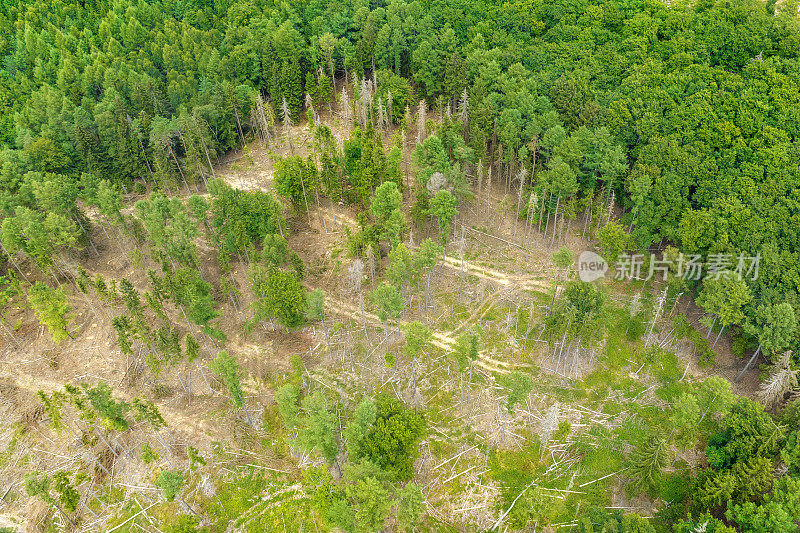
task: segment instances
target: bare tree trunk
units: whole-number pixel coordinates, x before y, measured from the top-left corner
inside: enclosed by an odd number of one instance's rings
[[[205,142],[201,137],[201,143],[203,146],[207,161],[212,174],[212,177],[216,178],[215,174],[214,167],[210,159],[209,151],[208,150]]]
[[[716,323],[717,317],[715,314],[714,316],[711,327],[709,329],[706,336],[706,339],[708,339],[712,330],[713,330]]]
[[[480,204],[480,195],[482,191],[483,183],[483,173],[482,160],[479,160],[477,168],[477,184],[476,197],[478,200],[478,204]]]
[[[725,328],[725,326],[723,325],[720,330],[713,344],[712,345],[712,349],[715,347],[721,336]]]
[[[591,206],[588,206],[584,213],[584,226],[582,232],[582,237],[585,237],[589,224],[591,210]]]
[[[745,367],[736,378],[733,382],[738,382],[741,378],[746,372],[749,368],[757,359],[760,352],[761,352],[762,346],[760,343],[757,349],[751,358],[748,362]]]
[[[520,182],[519,185],[517,202],[516,215],[517,219],[514,225],[514,236],[516,236],[517,228],[519,219],[522,200],[523,191],[525,183],[526,177],[526,171],[523,166],[519,174],[519,178]]]
[[[84,226],[80,219],[79,214],[74,217],[78,223],[80,227],[87,239],[90,245],[94,251],[96,256],[99,256],[99,253],[89,233]]]
[[[546,239],[549,232],[550,216],[549,210],[547,210],[547,212],[545,222],[545,226],[543,234],[546,243]],[[551,191],[548,198],[548,202],[550,202],[552,197],[552,193]],[[543,211],[545,209],[544,205],[543,207]]]
[[[306,213],[308,213],[309,209],[308,199],[307,198],[306,189],[304,183],[304,181],[301,173],[300,177],[301,185],[303,193],[304,200],[306,208]]]
[[[248,424],[252,427],[253,425],[252,421],[250,417],[249,412],[246,406],[246,403],[241,395],[242,394],[238,394],[240,402],[242,403],[242,407],[245,413]]]
[[[1,317],[0,319],[0,323],[2,326],[4,330],[12,340],[18,349],[22,347],[21,346],[20,344],[17,340],[15,335],[11,332],[6,324],[5,319],[4,321]]]
[[[545,187],[542,192],[540,212],[540,214],[538,228],[540,232],[542,230],[541,226],[543,217],[544,215],[545,207],[545,203],[547,195],[547,188],[545,184]],[[546,231],[545,234],[546,236]]]
[[[329,335],[327,324],[325,320],[324,312],[322,318],[321,316],[321,321],[323,328],[324,333],[326,342],[331,360],[333,363],[333,352],[330,340]]]
[[[201,364],[200,365],[198,360],[197,366],[205,383],[211,392],[215,392],[214,391],[213,387],[211,387],[206,376]]]
[[[25,274],[20,268],[16,261],[14,259],[12,255],[8,253],[4,246],[0,242],[0,247],[9,259],[16,269],[25,280],[26,282],[30,284],[31,283],[27,276]]]
[[[628,233],[631,233],[633,227],[636,220],[636,218],[638,214],[638,208],[634,210],[633,216],[630,224],[629,227]]]
[[[170,152],[174,160],[179,171],[180,175],[184,182],[187,188],[187,190],[191,190],[190,189],[189,185],[182,171],[181,167],[173,150],[170,143],[168,142],[167,141],[167,145]]]
[[[649,346],[651,336],[654,329],[655,324],[660,315],[664,305],[666,298],[667,289],[664,289],[658,300],[656,309],[653,316],[647,336],[645,342],[645,346]]]
[[[553,223],[554,227],[553,235],[551,239],[551,243],[550,246],[552,247],[554,243],[557,227],[558,215],[558,211],[560,204],[560,193],[557,197],[557,202],[555,211],[554,215],[554,219]]]
[[[426,277],[425,301],[425,311],[426,323],[428,320],[429,309],[430,303],[429,305],[430,287],[431,272],[434,267],[429,267]]]
[[[364,308],[363,294],[360,290],[359,293],[359,299],[360,309],[362,317],[362,322],[364,334],[366,339],[368,339],[368,336],[366,324],[366,318]]]
[[[486,189],[487,189],[486,198],[486,207],[488,212],[490,205],[490,200],[492,184],[492,168],[491,163],[488,168],[487,184]]]

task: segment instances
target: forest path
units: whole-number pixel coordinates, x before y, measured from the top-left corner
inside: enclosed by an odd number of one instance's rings
[[[494,269],[475,264],[467,260],[462,260],[458,258],[445,255],[442,265],[451,268],[461,271],[466,269],[467,273],[475,276],[481,279],[507,287],[515,288],[537,292],[547,292],[553,287],[549,284],[533,279],[527,275],[508,274]]]
[[[477,365],[487,371],[506,374],[520,367],[526,367],[530,365],[517,365],[496,359],[487,354],[485,350],[478,353]],[[362,312],[360,308],[351,304],[327,296],[325,300],[326,306],[333,312],[361,322],[362,318]],[[440,349],[447,351],[452,351],[456,345],[455,332],[444,332],[433,330],[431,344]],[[384,323],[378,316],[364,309],[363,318],[369,323],[383,327]],[[400,327],[408,325],[409,321],[397,320],[395,324]]]
[[[466,270],[466,273],[480,279],[506,287],[517,288],[534,292],[547,292],[552,289],[552,285],[532,278],[535,273],[517,274],[511,274],[492,268],[480,265],[468,260],[445,254],[443,260],[436,265],[459,271]],[[357,221],[342,211],[338,211],[335,216],[335,224],[341,227],[348,227],[353,233],[359,229]],[[320,217],[331,223],[334,223],[334,216],[321,207],[317,206],[310,211],[308,215],[310,219]],[[419,246],[408,246],[412,250],[417,250]]]

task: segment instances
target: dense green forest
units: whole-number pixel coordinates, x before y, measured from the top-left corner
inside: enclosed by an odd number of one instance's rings
[[[655,502],[653,516],[578,505],[569,527],[584,532],[794,532],[800,522],[800,404],[785,401],[795,387],[800,343],[800,21],[796,1],[470,0],[327,2],[212,1],[23,2],[0,3],[0,217],[4,308],[23,295],[55,343],[72,338],[66,291],[110,309],[114,339],[124,355],[156,380],[182,364],[189,378],[200,350],[218,353],[207,367],[252,426],[242,387],[242,368],[227,352],[221,305],[230,300],[241,316],[233,264],[245,265],[254,301],[242,327],[249,332],[268,323],[289,331],[308,323],[320,324],[333,357],[321,291],[306,291],[307,266],[290,247],[290,218],[301,219],[322,197],[357,212],[359,230],[347,234],[350,273],[367,338],[365,304],[376,310],[389,342],[413,293],[427,309],[432,268],[443,258],[457,219],[487,182],[507,186],[514,214],[527,228],[584,218],[610,262],[622,251],[645,254],[644,273],[658,254],[730,259],[723,266],[733,271],[739,258],[760,258],[757,275],[699,279],[670,275],[664,295],[691,295],[705,314],[706,338],[680,320],[673,325],[680,338],[691,338],[704,358],[712,360],[715,340],[726,332],[737,357],[769,363],[768,386],[760,397],[767,406],[731,392],[731,383],[714,376],[691,387],[665,383],[663,400],[673,407],[659,414],[672,432],[654,432],[628,456],[629,496],[643,495]],[[288,436],[289,447],[318,452],[330,468],[318,464],[304,473],[302,483],[321,525],[350,531],[381,531],[391,513],[391,528],[410,531],[422,522],[422,491],[412,480],[426,416],[386,395],[365,398],[336,422],[331,399],[310,390],[298,367],[277,385],[271,423]],[[71,387],[39,396],[54,428],[64,405],[92,422],[98,435],[165,424],[153,404],[138,397],[116,404],[106,388]],[[609,305],[593,285],[565,282],[563,291],[554,291],[542,332],[550,343],[602,336]],[[127,279],[94,278],[62,256],[81,259],[99,254],[92,239],[93,226],[110,240],[132,239],[159,266],[147,272],[150,291],[139,292]],[[275,197],[270,192],[236,190],[217,178],[215,168],[254,139],[274,145],[280,136],[291,147],[291,155],[275,158]],[[27,478],[28,495],[39,497],[72,523],[80,479],[67,476]],[[520,501],[503,492],[498,508],[513,529],[548,524],[565,509],[548,512],[529,494]],[[452,353],[463,388],[472,384],[481,331],[462,332]],[[434,333],[417,321],[404,325],[403,357],[412,362],[435,343]],[[530,376],[515,372],[500,379],[511,413],[533,387]],[[687,474],[671,466],[669,447],[686,450],[703,445],[703,467]],[[361,281],[374,260],[386,259],[385,281],[362,296]],[[354,134],[344,140],[318,118],[336,107]],[[180,494],[183,478],[163,469],[156,483],[171,502]],[[410,224],[433,222],[438,238],[403,244]],[[313,154],[296,155],[290,127],[307,123]],[[196,241],[204,237],[213,250],[218,279],[210,279]],[[207,511],[221,515],[242,504],[233,493]],[[524,471],[497,477],[520,497]],[[412,178],[402,152],[416,134]],[[513,459],[499,452],[487,459],[487,471]],[[557,265],[568,270],[573,256],[564,251]],[[512,458],[541,466],[522,452]]]
[[[800,108],[798,81],[800,34],[792,3],[727,2],[665,5],[659,2],[520,2],[499,4],[394,2],[383,5],[326,3],[87,3],[4,3],[2,8],[2,72],[2,208],[5,218],[50,208],[35,192],[38,183],[64,189],[61,199],[80,196],[92,202],[96,181],[104,178],[127,190],[133,182],[187,185],[210,176],[210,162],[242,143],[245,132],[263,122],[300,121],[306,93],[318,102],[331,98],[333,78],[376,75],[381,92],[392,92],[391,122],[403,122],[407,105],[416,110],[418,97],[442,112],[447,106],[459,116],[472,161],[499,162],[513,176],[521,165],[534,170],[527,184],[554,205],[559,196],[573,214],[599,191],[613,192],[631,220],[638,249],[665,242],[677,245],[685,254],[762,255],[759,278],[750,284],[743,317],[730,325],[742,325],[758,345],[770,336],[766,324],[784,302],[798,308],[800,227],[798,208]],[[256,111],[259,96],[275,109],[260,116]],[[794,346],[794,337],[770,347],[773,352]]]

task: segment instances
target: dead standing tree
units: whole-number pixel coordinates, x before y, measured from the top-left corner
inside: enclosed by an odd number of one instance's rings
[[[383,105],[383,100],[379,96],[378,100],[377,113],[377,122],[378,128],[382,133],[386,133],[388,126],[388,120],[385,109]]]
[[[294,152],[291,135],[291,127],[293,126],[293,122],[290,109],[287,102],[285,98],[283,98],[282,105],[282,119],[284,130],[287,140],[289,144],[292,155]]]
[[[417,118],[417,144],[421,144],[422,141],[427,137],[426,132],[426,105],[424,100],[420,100],[418,109]]]
[[[360,311],[362,319],[362,325],[365,338],[368,338],[366,323],[366,317],[364,307],[362,284],[364,273],[364,264],[360,258],[355,258],[348,269],[348,279],[349,285],[352,291],[358,294]]]
[[[482,159],[477,162],[476,179],[477,179],[476,188],[476,193],[475,195],[477,204],[479,209],[480,206],[480,195],[482,191],[483,183],[483,172],[484,174],[483,168]]]
[[[533,228],[533,224],[535,219],[535,213],[538,203],[538,195],[536,192],[532,192],[530,196],[526,216],[526,226],[525,239],[530,239],[530,235]]]
[[[372,108],[374,96],[374,88],[372,82],[366,78],[361,81],[360,91],[358,101],[358,117],[360,125],[363,129],[367,129],[368,125],[374,126],[374,113],[372,113]]]
[[[339,103],[339,110],[345,121],[345,122],[350,123],[352,119],[351,118],[351,106],[346,86],[344,86],[341,91]]]
[[[313,122],[310,120],[308,125],[309,129],[319,124],[319,117],[313,104],[313,101],[309,93],[306,93],[305,98],[305,103],[306,109],[310,111]]]
[[[528,170],[522,165],[516,179],[519,181],[519,185],[516,212],[518,220],[519,219],[522,203],[523,193],[526,185]],[[516,237],[518,223],[514,223],[514,237]]]
[[[656,309],[653,315],[651,322],[645,342],[645,346],[649,346],[652,339],[652,335],[656,322],[660,316],[666,299],[667,289],[665,288],[660,295],[656,305]]]
[[[469,119],[469,103],[468,92],[465,86],[460,99],[457,108],[459,122],[460,121],[464,128],[464,133],[465,141],[469,143],[469,131],[468,127]]]
[[[261,140],[265,148],[270,148],[274,135],[275,117],[271,105],[265,105],[261,94],[257,92],[254,97],[254,104],[250,119],[252,128]]]
[[[454,241],[455,248],[460,261],[459,289],[458,293],[460,297],[463,293],[464,279],[467,271],[466,267],[465,256],[467,248],[467,242],[464,236],[464,227],[462,224],[462,229],[461,236]]]
[[[393,98],[391,91],[387,89],[387,94],[386,115],[387,119],[389,128],[393,124],[394,120],[393,119],[393,113],[392,115],[394,105]]]

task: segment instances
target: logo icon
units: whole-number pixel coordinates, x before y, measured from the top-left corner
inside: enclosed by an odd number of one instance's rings
[[[608,264],[601,256],[594,252],[590,251],[584,251],[579,254],[576,266],[580,280],[586,282],[591,282],[604,277],[608,269]]]

